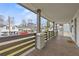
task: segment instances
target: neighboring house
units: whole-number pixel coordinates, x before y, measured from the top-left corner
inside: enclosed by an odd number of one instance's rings
[[[36,24],[32,23],[28,23],[27,26],[27,28],[30,28],[32,32],[36,32],[37,26],[36,28]]]
[[[36,25],[32,23],[28,23],[26,26],[20,25],[18,26],[18,30],[21,32],[26,32],[31,33],[32,32],[36,32]]]
[[[14,35],[18,35],[18,28],[15,26],[11,26],[10,28],[10,32],[9,30],[9,26],[4,26],[0,28],[1,29],[0,32],[0,36],[9,36]]]
[[[22,32],[33,33],[31,32],[36,32],[36,28],[37,28],[35,24],[33,23],[29,23],[26,25],[22,25],[22,24],[18,26],[17,26],[10,24],[9,26],[9,24],[1,26],[0,27],[0,37],[3,36],[7,36],[20,35],[18,34]]]

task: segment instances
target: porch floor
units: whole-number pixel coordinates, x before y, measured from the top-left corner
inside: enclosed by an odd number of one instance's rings
[[[36,50],[36,49],[27,55],[30,56],[76,56],[74,55],[79,56],[79,48],[76,47],[75,43],[68,41],[71,40],[70,38],[62,36],[58,36],[57,38],[53,38],[47,42],[46,47],[41,50]]]

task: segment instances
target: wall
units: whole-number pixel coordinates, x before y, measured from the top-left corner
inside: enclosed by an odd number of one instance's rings
[[[79,9],[74,16],[72,20],[73,20],[73,23],[70,23],[74,25],[73,26],[71,36],[72,40],[75,41],[75,42],[79,48]],[[77,28],[76,29],[77,33],[76,31],[77,35],[76,33],[76,40],[75,37],[75,24],[74,26],[75,22],[74,20],[77,19],[77,24],[76,22]]]
[[[71,39],[75,42],[75,23],[73,18],[70,22],[70,35]]]

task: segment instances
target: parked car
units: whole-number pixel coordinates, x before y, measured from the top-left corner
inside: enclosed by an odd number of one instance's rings
[[[28,32],[19,32],[19,35],[28,35]]]

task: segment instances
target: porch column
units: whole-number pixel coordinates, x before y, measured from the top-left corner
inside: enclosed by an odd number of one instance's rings
[[[74,28],[75,36],[75,41],[77,44],[77,19],[75,17],[74,21],[74,25],[75,29]]]
[[[45,48],[45,39],[43,38],[44,34],[42,33],[41,32],[41,9],[37,9],[37,28],[36,41],[36,49],[41,50],[44,46]]]
[[[47,38],[49,41],[50,37],[50,33],[49,29],[50,25],[50,23],[47,19]]]
[[[47,19],[47,31],[49,31],[50,23]]]
[[[57,23],[56,26],[56,37],[58,34]]]
[[[55,33],[54,34],[55,22],[53,22],[53,37]]]
[[[41,31],[41,9],[37,9],[37,33],[40,33]]]

